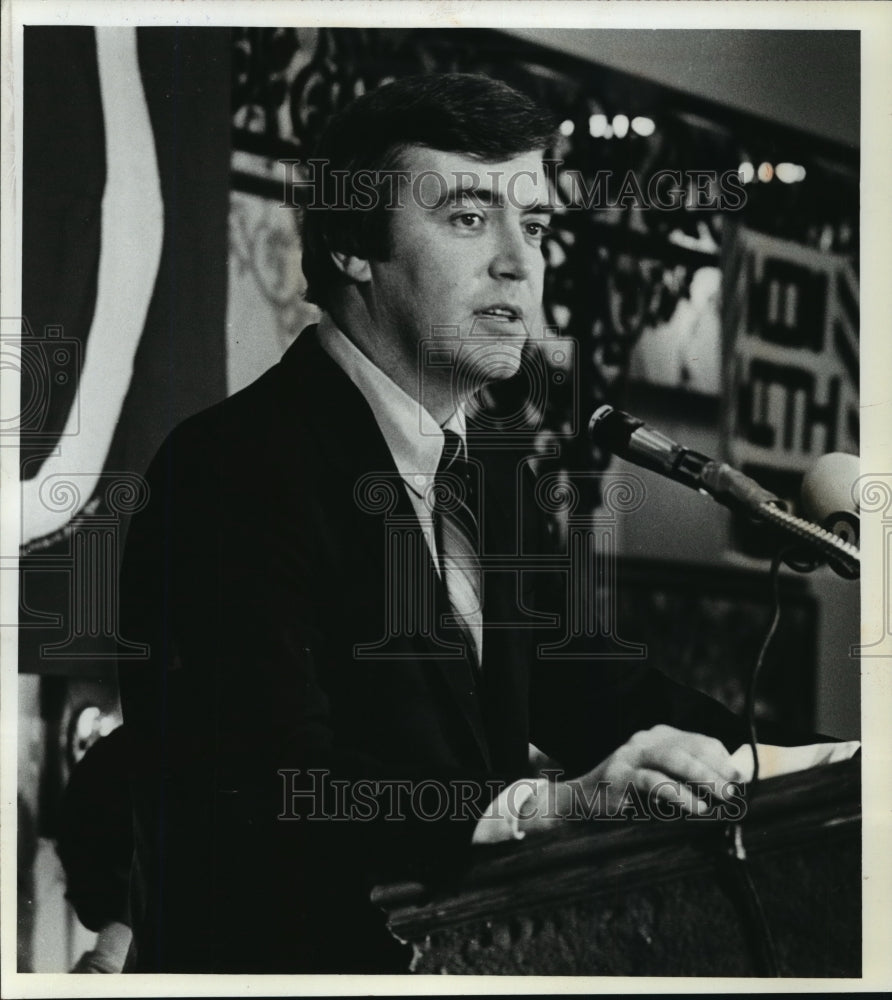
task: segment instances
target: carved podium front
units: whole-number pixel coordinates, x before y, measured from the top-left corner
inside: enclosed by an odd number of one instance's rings
[[[416,946],[415,973],[436,974],[726,976],[856,977],[861,975],[861,894],[860,761],[856,759],[762,782],[750,798],[740,828],[746,863],[734,858],[733,825],[713,820],[594,821],[568,825],[556,833],[509,844],[475,849],[473,865],[447,888],[409,880],[378,885],[372,899],[387,912],[392,933]]]

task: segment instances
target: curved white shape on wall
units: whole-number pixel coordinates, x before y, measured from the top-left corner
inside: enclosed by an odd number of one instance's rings
[[[62,529],[76,511],[50,510],[40,499],[41,487],[52,476],[77,475],[83,501],[89,500],[101,473],[132,377],[135,354],[142,335],[160,263],[163,237],[163,204],[153,133],[138,63],[136,28],[96,28],[97,56],[106,141],[107,178],[102,205],[101,245],[95,310],[77,392],[56,455],[49,456],[34,479],[22,483],[22,544]]]

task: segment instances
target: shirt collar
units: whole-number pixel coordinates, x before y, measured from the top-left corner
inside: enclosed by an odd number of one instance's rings
[[[372,410],[399,473],[411,490],[420,497],[438,468],[444,444],[443,429],[423,406],[403,390],[367,357],[337,326],[328,314],[323,314],[318,326],[317,334],[320,345],[343,370],[363,395]],[[466,450],[466,424],[464,408],[458,407],[443,426],[458,433]]]

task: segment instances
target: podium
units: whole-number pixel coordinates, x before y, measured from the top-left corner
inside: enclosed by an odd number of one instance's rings
[[[568,823],[553,833],[495,846],[474,848],[471,866],[445,886],[419,878],[378,884],[371,897],[387,914],[392,932],[415,946],[415,974],[677,976],[765,976],[766,937],[754,915],[754,902],[745,882],[754,887],[773,946],[778,974],[791,977],[857,977],[861,975],[861,908],[860,761],[855,759],[761,782],[747,799],[746,813],[740,824],[747,862],[735,861],[729,823],[704,819],[597,820]]]

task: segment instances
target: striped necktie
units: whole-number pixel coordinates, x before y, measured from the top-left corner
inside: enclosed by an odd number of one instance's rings
[[[444,447],[435,481],[434,504],[435,537],[449,597],[457,624],[470,635],[475,666],[480,667],[482,660],[482,586],[479,560],[480,538],[475,470],[463,456],[463,443],[459,435],[450,430],[444,430]]]

